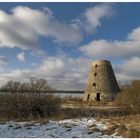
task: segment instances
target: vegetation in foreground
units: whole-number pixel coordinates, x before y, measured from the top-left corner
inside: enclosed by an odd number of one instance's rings
[[[117,95],[115,102],[117,107],[118,106],[119,106],[127,111],[129,111],[131,113],[140,113],[140,81],[136,80],[133,80],[135,81],[131,81],[133,82],[129,85],[122,86],[121,91],[121,93]]]
[[[140,108],[140,81],[134,81],[129,85],[122,86],[120,95],[119,93],[114,102],[97,102],[93,103],[87,102],[83,102],[81,98],[75,97],[69,97],[61,98],[52,94],[40,93],[39,90],[52,89],[45,80],[41,79],[36,81],[32,80],[28,83],[22,83],[11,81],[1,88],[11,90],[9,94],[6,93],[0,94],[0,121],[7,120],[38,120],[42,122],[47,122],[48,119],[64,119],[69,118],[90,117],[94,117],[97,119],[104,119],[108,124],[110,129],[111,130],[105,133],[110,133],[113,131],[117,130],[118,134],[126,137],[140,137],[140,124],[139,120]],[[112,108],[106,109],[87,108],[83,108],[82,106],[106,106],[115,107],[115,109]],[[34,90],[34,93],[29,93],[19,92],[19,90],[14,90],[19,88],[23,90],[29,88]],[[62,108],[62,104],[73,104],[73,108]],[[81,106],[80,108],[76,108],[76,106]]]
[[[105,124],[107,124],[108,128],[106,132],[105,133],[109,135],[115,134],[113,133],[116,132],[116,135],[121,136],[127,138],[139,138],[140,136],[140,114],[132,114],[130,115],[122,116],[116,117],[118,116],[111,116],[107,119],[102,119],[100,120],[104,121]]]
[[[61,99],[58,97],[51,94],[40,93],[40,91],[49,90],[53,90],[51,86],[48,84],[46,80],[42,79],[35,79],[33,78],[29,81],[31,82],[23,82],[23,83],[15,81],[10,81],[0,89],[3,91],[10,91],[7,93],[1,93],[0,96],[0,118],[3,119],[3,118],[8,119],[33,119],[47,117],[45,116],[49,117],[57,114],[60,106],[61,104]],[[31,92],[25,93],[25,91],[31,91]],[[32,92],[33,90],[34,92],[33,94]]]

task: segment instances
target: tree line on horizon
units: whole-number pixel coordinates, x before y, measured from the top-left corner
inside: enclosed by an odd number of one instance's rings
[[[0,88],[1,93],[2,92],[9,92],[13,93],[18,92],[22,93],[29,92],[34,92],[38,93],[42,91],[52,91],[57,90],[53,88],[48,84],[47,80],[44,79],[30,78],[29,82],[22,82],[11,80],[9,81],[4,85]]]
[[[30,78],[29,82],[22,82],[11,80],[6,83],[6,84],[1,87],[0,88],[0,92],[4,92],[17,93],[78,93],[76,94],[80,93],[84,93],[84,91],[78,90],[59,90],[55,88],[54,88],[50,85],[48,83],[46,79],[40,79],[34,78]]]

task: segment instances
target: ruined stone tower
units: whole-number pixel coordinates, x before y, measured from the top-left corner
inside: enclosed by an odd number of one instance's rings
[[[92,62],[91,67],[90,74],[89,72],[89,77],[87,85],[83,98],[83,100],[88,101],[92,100],[94,101],[98,101],[108,99],[113,99],[120,90],[116,79],[110,62],[106,60],[100,60]]]

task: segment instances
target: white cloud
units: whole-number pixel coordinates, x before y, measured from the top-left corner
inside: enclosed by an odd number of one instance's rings
[[[49,57],[44,60],[43,61],[39,66],[37,66],[33,69],[18,69],[14,70],[9,73],[6,73],[0,74],[0,81],[4,81],[0,83],[3,84],[9,80],[13,80],[24,81],[28,80],[30,77],[43,78],[47,79],[50,84],[54,87],[58,89],[81,90],[80,89],[85,89],[85,84],[87,80],[88,76],[88,72],[90,67],[90,62],[91,60],[83,58],[76,58],[78,59],[69,58],[62,56],[58,56],[60,57]]]
[[[41,10],[37,10],[26,7],[19,6],[14,8],[10,14],[0,11],[0,47],[18,47],[23,49],[28,48],[34,48],[38,46],[38,37],[39,35],[47,37],[51,37],[54,41],[63,42],[67,42],[72,43],[79,42],[82,38],[80,33],[81,27],[79,27],[75,24],[68,24],[59,22],[53,15],[52,11],[49,9]],[[0,74],[0,83],[3,84],[9,80],[13,79],[21,81],[29,79],[31,77],[46,78],[50,84],[51,83],[53,87],[60,89],[77,90],[84,89],[87,81],[89,72],[91,59],[81,58],[69,58],[66,56],[48,57],[43,51],[37,50],[32,53],[32,55],[43,56],[43,60],[40,65],[35,64],[37,63],[32,63],[34,69],[17,69],[7,73]],[[128,34],[126,40],[117,40],[111,41],[103,39],[93,41],[88,44],[81,47],[80,50],[81,51],[89,56],[101,58],[105,59],[106,58],[128,58],[128,60],[125,60],[124,63],[119,66],[114,65],[115,70],[118,81],[126,82],[130,81],[134,79],[140,79],[139,72],[140,60],[139,55],[140,57],[140,26]],[[97,6],[87,9],[83,15],[85,20],[81,19],[80,18],[80,22],[82,22],[82,26],[87,32],[93,33],[96,29],[98,27],[102,25],[101,21],[105,17],[107,17],[114,12],[113,11],[110,5],[97,5]],[[25,61],[25,55],[22,51],[17,57],[19,61]],[[2,56],[0,56],[0,65],[3,65],[8,61]]]
[[[62,23],[57,20],[48,9],[42,10],[32,9],[28,7],[20,6],[19,6],[12,9],[10,14],[0,10],[0,47],[11,47],[9,48],[18,47],[23,49],[28,48],[36,48],[38,45],[38,36],[41,35],[46,37],[50,37],[55,41],[62,42],[75,43],[79,42],[82,38],[78,27],[71,24]]]
[[[61,59],[57,58],[51,57],[43,61],[43,63],[37,68],[37,72],[42,74],[43,75],[50,77],[55,76],[57,76],[63,73],[64,65],[64,63]]]
[[[97,27],[101,26],[101,20],[105,18],[107,18],[114,14],[114,10],[112,9],[111,5],[107,4],[101,4],[87,9],[86,10],[83,15],[83,19],[84,19],[82,23],[82,25],[86,31],[90,33],[94,33],[94,31],[95,31]]]
[[[102,39],[98,40],[95,40],[86,45],[82,46],[80,49],[82,52],[90,56],[102,58],[128,58],[136,56],[140,57],[140,27],[139,27],[135,29],[130,33],[129,32],[128,36],[126,40],[118,40],[110,41]]]
[[[31,73],[31,70],[23,69],[24,70],[18,69],[16,69],[8,73],[1,73],[0,76],[0,86],[4,85],[4,84],[10,80],[19,81],[28,81],[30,77],[35,77],[35,75]]]
[[[57,57],[49,57],[43,60],[43,61],[39,66],[37,65],[32,69],[17,69],[7,73],[0,74],[0,83],[3,84],[9,80],[27,81],[30,77],[43,78],[47,79],[50,84],[55,88],[59,89],[74,90],[84,90],[86,86],[91,63],[94,60],[83,58],[71,58],[59,56]],[[131,81],[136,79],[140,79],[140,73],[139,69],[140,63],[140,58],[136,57],[133,57],[133,58],[126,60],[121,64],[114,64],[113,66],[117,80],[122,82],[120,83],[127,83]]]
[[[54,17],[53,13],[49,8],[45,8],[41,10],[29,8],[30,7],[20,6],[14,7],[11,11],[11,13],[6,13],[5,11],[1,10],[0,11],[0,47],[7,47],[11,48],[18,47],[22,49],[35,48],[39,47],[39,36],[43,36],[47,38],[51,38],[53,41],[61,43],[71,43],[75,44],[81,41],[83,37],[82,33],[82,29],[86,30],[86,32],[94,33],[95,29],[100,26],[101,26],[101,20],[106,17],[108,17],[114,12],[109,4],[101,4],[96,6],[95,6],[86,10],[83,14],[81,19],[77,18],[76,20],[80,22],[80,24],[78,24],[72,20],[69,23],[61,22]]]
[[[24,23],[19,20],[19,19],[15,17],[14,13],[10,14],[5,13],[4,11],[0,10],[0,47],[7,47],[11,48],[15,47],[26,48],[32,48],[37,47],[37,34],[30,28]]]
[[[122,83],[128,83],[133,80],[140,80],[140,72],[139,68],[140,64],[140,58],[136,57],[133,57],[133,58],[126,60],[119,66],[120,71],[119,71],[116,73],[117,77],[121,82],[122,80]]]
[[[7,59],[3,56],[0,56],[0,66],[3,65],[5,65],[7,63]]]
[[[22,52],[17,55],[17,59],[21,62],[25,62],[25,56],[24,52]]]
[[[65,57],[67,56],[61,56],[57,57],[50,57],[43,61],[43,62],[36,70],[36,75],[38,75],[38,77],[42,77],[42,78],[46,77],[49,82],[53,86],[59,89],[65,89],[74,90],[84,89],[85,87],[85,83],[87,79],[88,75],[89,68],[90,66],[90,62],[91,60],[83,58],[76,58],[76,59]]]

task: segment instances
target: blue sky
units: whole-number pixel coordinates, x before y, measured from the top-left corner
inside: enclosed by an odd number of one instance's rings
[[[140,73],[138,68],[140,65],[140,16],[140,3],[67,3],[47,3],[0,3],[0,82],[3,84],[9,80],[27,81],[30,77],[46,78],[50,84],[59,89],[84,89],[86,83],[91,62],[97,59],[108,59],[111,61],[118,81],[122,83],[126,83],[140,78]]]

